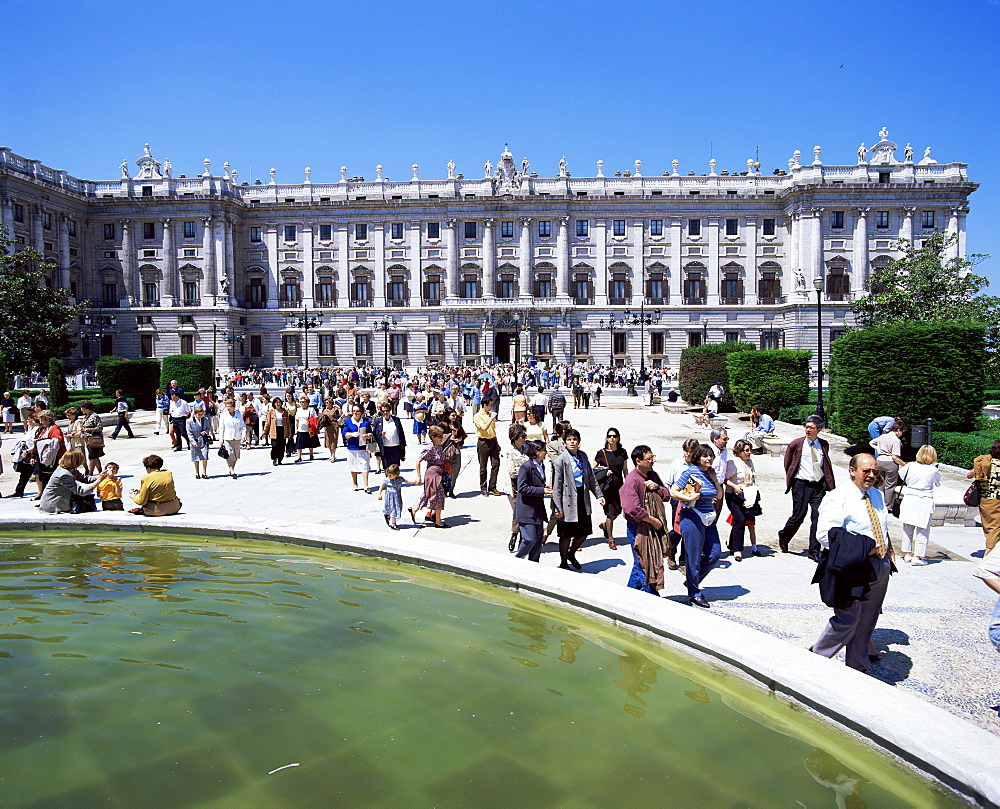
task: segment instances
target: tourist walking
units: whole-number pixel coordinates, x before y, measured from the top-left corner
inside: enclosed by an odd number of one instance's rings
[[[807,555],[813,561],[819,561],[819,545],[816,539],[817,523],[820,505],[827,492],[834,490],[836,485],[829,453],[829,442],[817,437],[822,424],[818,417],[809,417],[804,426],[805,435],[790,441],[783,459],[786,476],[786,492],[792,493],[792,512],[785,525],[777,534],[781,553],[789,553],[789,545],[811,509],[811,522]]]
[[[628,587],[657,595],[664,585],[663,560],[666,555],[667,531],[669,526],[665,524],[670,512],[667,504],[670,499],[670,492],[653,468],[655,457],[649,445],[640,444],[633,448],[631,455],[633,468],[624,479],[620,493],[622,509],[626,521],[628,541],[633,552],[633,564],[628,583]]]
[[[340,430],[343,420],[343,413],[340,407],[332,396],[328,396],[324,402],[324,407],[319,416],[318,423],[323,435],[325,446],[330,453],[330,462],[336,462],[336,452],[339,444]]]
[[[523,422],[526,418],[528,407],[528,401],[524,393],[523,387],[518,386],[515,390],[512,402],[512,421],[517,422]]]
[[[679,510],[683,504],[679,501],[670,497],[668,523],[667,568],[674,571],[679,568],[676,561],[678,548],[682,546],[682,537],[680,533]],[[663,485],[669,490],[687,467],[692,463],[692,456],[695,450],[700,448],[701,444],[696,438],[688,438],[682,444],[682,455],[671,462],[662,477]]]
[[[372,430],[377,448],[376,453],[383,469],[394,464],[398,466],[405,460],[406,448],[405,434],[400,420],[397,416],[393,415],[391,403],[387,399],[380,407],[381,413],[372,423]]]
[[[520,530],[520,541],[516,554],[517,558],[525,558],[533,562],[539,562],[543,545],[542,532],[547,518],[544,501],[545,495],[551,495],[553,489],[547,485],[544,463],[547,451],[544,443],[537,441],[522,442],[524,453],[521,464],[514,482],[516,494],[513,517]],[[517,534],[512,534],[512,542]]]
[[[670,496],[683,504],[679,511],[681,533],[684,545],[685,579],[689,604],[703,608],[710,608],[701,585],[706,576],[719,560],[721,553],[715,502],[722,494],[715,481],[712,466],[715,456],[714,450],[708,444],[702,444],[692,452],[690,465],[684,470],[670,489]]]
[[[476,413],[474,420],[477,432],[477,453],[480,467],[479,482],[482,495],[501,495],[496,487],[499,472],[500,448],[496,436],[497,417],[493,410],[494,403],[492,398],[486,398],[482,399],[480,411]],[[487,479],[487,469],[489,465],[489,475]]]
[[[908,463],[902,467],[899,474],[904,485],[899,506],[899,516],[903,529],[902,551],[903,561],[914,566],[922,566],[927,564],[925,559],[931,526],[931,520],[934,510],[934,488],[939,487],[941,483],[941,475],[937,465],[937,452],[932,445],[923,445],[917,453],[915,462]]]
[[[886,508],[891,510],[899,481],[899,468],[906,463],[902,458],[902,445],[901,438],[907,427],[902,420],[897,419],[890,430],[882,434],[877,438],[870,441],[871,447],[875,449],[875,455],[878,469],[881,474],[881,480],[878,485],[883,494]]]
[[[731,528],[728,546],[729,552],[738,563],[743,557],[745,532],[749,528],[751,540],[751,553],[755,556],[761,555],[756,546],[755,519],[761,512],[759,503],[760,493],[756,483],[756,473],[751,456],[753,445],[747,439],[740,439],[734,445],[732,458],[728,461],[724,481],[726,502],[730,510]]]
[[[367,443],[372,438],[371,427],[371,420],[366,416],[363,406],[359,403],[355,403],[352,407],[351,416],[346,419],[342,428],[342,434],[348,457],[348,466],[355,492],[360,491],[358,484],[358,474],[362,475],[365,493],[368,493],[370,465]]]
[[[594,458],[597,464],[609,470],[606,479],[599,481],[605,500],[604,509],[605,519],[598,525],[608,543],[611,550],[617,549],[614,537],[614,520],[623,512],[620,497],[620,490],[628,473],[628,452],[621,446],[620,433],[617,428],[609,428],[606,432],[605,444],[602,449],[595,454]]]
[[[303,458],[303,450],[308,449],[309,453],[309,461],[314,461],[314,449],[319,446],[318,412],[311,406],[309,396],[304,395],[300,397],[295,419],[295,447],[297,452],[296,463],[301,462]]]
[[[378,491],[378,499],[383,502],[383,515],[386,522],[392,530],[398,530],[398,521],[401,517],[402,509],[402,486],[407,482],[402,478],[399,465],[394,463],[385,466],[385,477]],[[392,414],[392,405],[387,401],[385,406]]]
[[[455,489],[463,463],[461,452],[469,435],[464,428],[459,413],[454,410],[449,410],[440,425],[445,431],[445,439],[442,445],[442,449],[449,467],[450,484],[447,488],[446,495],[451,498],[456,498]]]
[[[155,394],[154,405],[157,416],[154,433],[156,435],[160,435],[161,429],[165,433],[169,433],[170,427],[170,417],[169,413],[170,403],[170,397],[161,389],[157,389]]]
[[[557,522],[556,528],[559,539],[560,567],[566,569],[571,565],[577,570],[583,569],[575,555],[592,531],[590,493],[596,498],[601,506],[605,505],[605,500],[596,480],[589,458],[580,448],[581,437],[579,431],[570,428],[563,433],[565,452],[553,462],[552,506]]]
[[[191,410],[186,426],[187,435],[189,442],[190,457],[194,467],[196,479],[208,479],[207,468],[211,431],[211,421],[205,408],[198,406],[198,401],[195,408]]]
[[[119,432],[123,429],[127,432],[130,439],[134,437],[129,421],[130,419],[130,411],[128,401],[121,389],[115,391],[116,398],[114,411],[117,416],[117,424],[110,437],[113,440],[117,439]]]
[[[428,428],[429,446],[422,451],[416,463],[416,484],[423,484],[423,493],[415,508],[408,509],[414,525],[420,526],[415,513],[426,508],[432,515],[434,527],[443,529],[451,527],[443,521],[442,514],[445,501],[445,492],[446,462],[441,448],[444,438],[444,430],[436,424]]]
[[[180,452],[183,448],[183,442],[188,441],[187,430],[187,419],[191,412],[190,406],[183,396],[183,392],[178,388],[174,388],[170,396],[170,403],[169,412],[173,445],[173,451]]]
[[[224,447],[227,453],[226,460],[230,477],[235,480],[238,476],[235,469],[240,457],[241,450],[246,432],[246,426],[242,413],[237,411],[235,399],[227,398],[219,418],[218,436],[220,443],[220,450]]]
[[[514,552],[517,546],[519,537],[519,529],[516,517],[516,507],[518,488],[518,476],[522,465],[527,457],[525,447],[527,441],[525,427],[523,423],[513,422],[508,429],[509,448],[503,452],[503,460],[510,483],[510,493],[508,497],[512,511],[511,532],[507,550]]]
[[[263,433],[270,443],[270,455],[273,466],[283,465],[286,430],[289,428],[289,418],[282,399],[276,396],[271,403],[271,407],[266,414]]]

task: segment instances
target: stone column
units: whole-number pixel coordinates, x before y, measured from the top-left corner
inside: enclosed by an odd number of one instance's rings
[[[790,267],[786,267],[785,276],[788,284],[782,285],[788,289],[786,295],[796,292],[794,271],[801,268],[801,242],[800,211],[793,211],[788,217],[788,237],[786,253],[790,260]]]
[[[66,215],[59,213],[58,238],[59,285],[68,292],[70,291],[70,277],[69,246],[68,223]]]
[[[709,218],[706,223],[707,227],[707,243],[708,255],[707,260],[706,303],[710,306],[718,306],[720,302],[720,289],[721,283],[719,265],[719,218]]]
[[[32,246],[40,253],[44,254],[44,236],[42,224],[44,211],[41,206],[35,205],[32,221]]]
[[[632,289],[632,307],[642,307],[646,294],[645,273],[644,238],[644,220],[637,219],[632,222],[631,228],[631,242],[633,261],[633,275],[634,281]]]
[[[448,218],[445,222],[446,277],[446,297],[450,299],[458,298],[459,282],[459,261],[456,230],[457,220]],[[460,345],[458,353],[462,351]]]
[[[671,295],[677,295],[683,303],[684,294],[684,276],[682,262],[682,230],[683,220],[679,218],[670,218],[670,237],[669,264]]]
[[[161,306],[166,307],[172,307],[177,296],[177,257],[174,236],[174,225],[172,219],[165,218],[161,220],[163,236],[163,288],[161,292]]]
[[[120,225],[122,232],[122,256],[121,261],[123,278],[125,289],[125,296],[120,298],[122,303],[127,306],[135,303],[136,293],[135,253],[132,242],[131,225],[130,220],[121,220]]]
[[[868,271],[869,256],[868,249],[868,222],[867,217],[871,207],[859,207],[855,209],[856,215],[852,249],[852,291],[858,294],[863,293]]]
[[[211,305],[216,305],[221,299],[227,301],[229,296],[222,293],[221,280],[226,277],[225,237],[224,226],[225,215],[213,217],[213,234],[215,269],[215,283],[211,289],[212,298]]]
[[[570,297],[570,253],[568,227],[569,216],[561,216],[558,220],[557,251],[557,262],[558,284],[557,293],[559,297]]]
[[[265,226],[266,232],[265,236],[268,256],[268,268],[266,298],[266,309],[279,309],[278,294],[278,223],[267,223]]]
[[[967,256],[967,246],[966,241],[967,237],[966,228],[966,220],[969,209],[965,204],[959,206],[958,211],[957,225],[958,241],[954,253],[954,257],[959,258]]]
[[[759,285],[759,273],[757,267],[757,229],[758,219],[749,216],[745,221],[745,230],[744,289],[744,303],[756,304]]]
[[[344,223],[335,223],[335,233],[337,280],[335,284],[335,293],[334,306],[339,308],[339,301],[343,298],[345,302],[350,300],[350,285],[352,281],[350,269],[349,254],[349,240],[348,225]],[[354,348],[352,344],[349,351],[353,352]]]
[[[807,277],[819,278],[825,281],[825,277],[823,260],[824,254],[822,228],[823,208],[814,208],[812,213],[811,234],[811,257],[810,264],[811,272],[805,272]]]
[[[224,219],[224,237],[223,250],[224,256],[225,276],[229,282],[229,290],[226,302],[229,306],[236,306],[235,285],[236,278],[235,267],[234,237],[233,232],[234,225],[233,220],[228,214]]]
[[[303,307],[312,308],[314,304],[316,279],[315,278],[313,237],[314,229],[313,223],[306,223],[301,228],[301,241],[304,247],[303,263],[302,297]]]
[[[900,238],[905,239],[912,243],[913,239],[913,219],[915,212],[915,207],[903,207],[903,219],[900,232]]]
[[[374,278],[373,282],[374,288],[373,293],[375,307],[385,307],[387,298],[386,269],[386,237],[385,230],[391,225],[381,222],[372,222],[370,228],[373,237],[374,257]]]
[[[593,241],[596,255],[595,262],[595,305],[602,306],[608,306],[610,280],[608,276],[607,249],[607,219],[595,219]]]
[[[213,300],[217,291],[216,268],[216,256],[213,217],[210,215],[202,218],[203,224],[203,243],[202,247],[203,259],[202,282],[200,292],[200,297],[203,302],[207,297],[212,296]]]
[[[421,243],[422,233],[420,222],[410,222],[406,223],[409,245],[409,294],[410,308],[415,309],[421,306],[423,278],[422,273],[422,247]]]
[[[496,254],[494,240],[494,218],[488,217],[483,220],[483,264],[484,298],[494,298],[496,291]],[[491,351],[487,350],[487,356]]]
[[[4,196],[0,201],[0,222],[5,227],[7,237],[13,240],[14,236],[13,205],[12,201]]]
[[[531,217],[520,217],[521,228],[519,250],[519,275],[520,295],[521,299],[533,297],[532,271],[533,259],[531,241]]]

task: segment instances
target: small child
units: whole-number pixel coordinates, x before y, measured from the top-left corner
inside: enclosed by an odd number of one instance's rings
[[[122,481],[117,476],[119,465],[113,462],[105,464],[106,477],[97,483],[96,489],[99,497],[102,502],[102,509],[106,511],[118,510],[124,511],[122,502],[123,486]]]
[[[388,526],[394,530],[398,530],[397,521],[401,516],[402,508],[402,500],[401,489],[404,484],[408,484],[412,482],[403,480],[400,474],[400,468],[398,464],[392,464],[385,468],[385,479],[379,489],[378,499],[383,502],[383,516]]]

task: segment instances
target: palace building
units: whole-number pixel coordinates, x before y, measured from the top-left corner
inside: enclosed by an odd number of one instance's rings
[[[300,183],[279,183],[273,169],[267,183],[241,181],[226,163],[220,176],[205,159],[203,174],[187,177],[154,158],[148,144],[133,173],[123,161],[118,179],[87,182],[0,147],[0,213],[16,249],[32,245],[58,267],[46,283],[63,287],[92,307],[74,328],[77,346],[69,364],[88,366],[99,356],[158,357],[179,353],[214,353],[218,367],[449,363],[528,360],[676,366],[682,348],[707,342],[746,341],[762,347],[817,348],[817,286],[821,287],[823,350],[851,322],[850,301],[863,292],[869,272],[899,256],[898,239],[916,240],[939,229],[959,235],[954,254],[964,255],[967,199],[975,189],[964,163],[937,163],[927,148],[917,161],[909,144],[901,150],[883,129],[873,147],[859,146],[854,165],[825,165],[818,145],[806,162],[796,150],[785,168],[765,175],[751,158],[743,170],[682,171],[676,158],[663,173],[645,174],[640,160],[626,171],[606,171],[601,160],[592,176],[575,176],[562,158],[554,176],[543,177],[505,148],[495,168],[490,162],[467,178],[449,161],[446,179],[424,180],[416,163],[407,179],[351,177],[343,166],[338,183],[313,183],[309,167]]]

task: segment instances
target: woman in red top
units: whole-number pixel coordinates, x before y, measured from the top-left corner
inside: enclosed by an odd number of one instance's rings
[[[62,431],[55,423],[55,415],[49,410],[44,410],[36,415],[41,427],[35,439],[35,470],[38,493],[34,500],[40,500],[45,486],[55,470],[59,460],[66,450]]]

